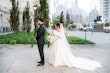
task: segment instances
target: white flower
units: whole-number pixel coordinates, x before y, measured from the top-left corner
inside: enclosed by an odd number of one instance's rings
[[[54,35],[49,35],[47,38],[47,39],[50,43],[51,45],[54,41],[55,37]]]

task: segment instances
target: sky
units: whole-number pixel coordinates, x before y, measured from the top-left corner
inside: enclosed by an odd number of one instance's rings
[[[88,12],[90,12],[90,11],[91,7],[90,9],[91,4],[90,6],[91,0],[78,0],[78,7]],[[72,7],[70,6],[75,5],[73,4],[75,0],[59,0],[59,3],[65,6],[65,4],[67,8]]]
[[[88,12],[90,11],[90,0],[78,0],[78,7]],[[68,5],[66,6],[71,7],[72,4],[70,4],[74,2],[71,2],[75,0],[58,0],[62,2],[59,3],[63,3],[65,6],[66,4],[65,3],[68,3]],[[9,0],[0,0],[1,1],[3,2],[3,5],[7,5],[7,2],[9,2]],[[22,0],[22,2],[23,7],[26,5],[24,4],[23,3],[26,2],[26,0]],[[33,5],[31,1],[30,3],[32,5]],[[29,1],[30,1],[31,0],[29,0]],[[35,0],[33,0],[33,1],[34,1]],[[31,7],[32,7],[32,6],[31,5]]]
[[[88,12],[90,12],[90,0],[78,0],[78,7]]]

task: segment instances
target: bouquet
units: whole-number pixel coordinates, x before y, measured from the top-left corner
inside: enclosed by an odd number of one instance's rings
[[[51,43],[49,44],[53,44],[54,40],[55,40],[55,36],[53,35],[49,35],[47,38],[47,40]]]

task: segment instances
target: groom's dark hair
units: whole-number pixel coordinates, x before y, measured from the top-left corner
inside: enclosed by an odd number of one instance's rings
[[[42,21],[43,23],[44,21],[42,18],[38,18],[38,20]]]

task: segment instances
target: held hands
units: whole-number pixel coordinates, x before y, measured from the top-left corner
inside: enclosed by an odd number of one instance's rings
[[[47,39],[50,43],[51,44],[53,44],[55,39],[55,36],[53,35],[49,35]]]
[[[52,35],[49,35],[47,39],[50,43],[51,44],[52,44],[61,38],[61,37],[57,35],[55,37],[52,33]]]

